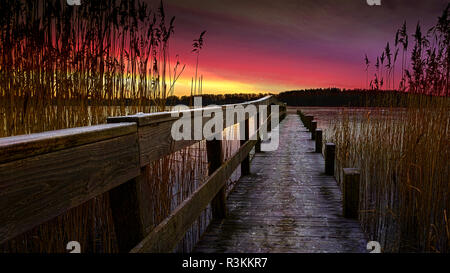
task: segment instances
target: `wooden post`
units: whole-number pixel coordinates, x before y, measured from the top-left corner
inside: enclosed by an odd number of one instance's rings
[[[335,144],[333,143],[326,143],[325,146],[325,174],[330,175],[334,175],[335,157]]]
[[[305,115],[304,120],[304,124],[307,129],[310,130],[312,119],[313,121],[314,117],[310,115]]]
[[[151,174],[151,167],[149,163],[148,165],[141,167],[141,174],[137,178],[136,185],[140,216],[144,235],[146,235],[155,227],[154,218],[154,198],[152,198],[153,192],[152,185],[148,182]]]
[[[311,120],[311,125],[310,129],[311,133],[311,139],[314,140],[315,140],[315,132],[317,128],[317,121],[313,120],[312,122]]]
[[[304,122],[304,116],[303,112],[299,111],[300,118],[302,122],[303,124]]]
[[[119,252],[128,252],[140,242],[144,238],[145,233],[140,214],[141,210],[138,186],[139,182],[137,177],[114,188],[109,191],[110,205],[112,214]]]
[[[257,153],[261,152],[261,138],[259,134],[258,130],[260,127],[260,122],[261,124],[260,117],[261,117],[260,114],[259,109],[256,116],[256,130],[255,130],[257,133],[257,142],[255,146],[255,152]]]
[[[352,168],[343,168],[343,213],[344,217],[357,219],[359,212],[359,201],[360,179],[360,173],[358,169]]]
[[[321,153],[322,151],[322,130],[320,129],[316,129],[315,134],[315,152],[317,153]]]
[[[210,141],[206,141],[207,152],[208,164],[209,164],[208,169],[210,175],[216,171],[222,165],[223,161],[222,141],[214,139]],[[214,198],[211,203],[212,211],[212,217],[215,219],[221,219],[225,218],[227,214],[226,203],[226,185],[224,185],[217,194]]]
[[[248,154],[242,162],[241,165],[241,176],[247,175],[250,174],[250,155]],[[246,119],[245,122],[244,126],[240,126],[242,127],[240,128],[244,127],[245,133],[245,139],[240,141],[240,146],[244,145],[247,140],[249,140],[249,119]]]
[[[305,114],[302,121],[305,127],[308,128],[308,126],[307,123],[308,125],[307,119],[308,121],[308,116],[306,115]]]

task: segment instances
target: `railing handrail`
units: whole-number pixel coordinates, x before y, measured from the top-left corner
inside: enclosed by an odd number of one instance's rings
[[[159,112],[161,113],[142,114],[108,118],[108,124],[72,128],[27,135],[0,138],[0,244],[77,206],[126,182],[141,176],[141,168],[164,156],[198,141],[174,141],[170,134],[171,126],[176,119],[171,112]],[[268,105],[277,103],[273,96],[267,96],[260,99],[238,104],[221,105],[222,109],[238,105]],[[188,111],[203,111],[211,108],[204,107]]]
[[[0,164],[16,160],[47,153],[100,141],[133,133],[137,131],[136,123],[124,123],[115,124],[103,124],[90,126],[78,127],[56,130],[30,134],[6,137],[0,138]]]
[[[188,110],[174,111],[169,111],[150,113],[140,113],[132,115],[124,116],[110,117],[106,120],[111,123],[124,122],[136,122],[139,126],[148,125],[160,122],[175,120],[179,117],[173,117],[173,114],[186,113],[192,113],[206,110],[210,110],[216,108],[220,108],[225,111],[227,107],[231,107],[239,105],[253,105],[257,106],[263,104],[269,104],[273,101],[273,96],[269,95],[262,98],[255,100],[241,103],[233,104],[218,105],[213,107],[209,106],[198,108],[193,108]]]

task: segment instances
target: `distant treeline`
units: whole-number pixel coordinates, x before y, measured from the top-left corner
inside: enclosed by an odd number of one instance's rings
[[[396,91],[355,89],[351,90],[347,89],[329,88],[324,89],[314,89],[287,91],[274,95],[281,102],[285,103],[289,106],[315,106],[340,107],[344,106],[361,107],[382,107],[393,106],[402,107],[406,106],[408,97],[415,96],[428,96],[423,94],[414,94]],[[237,93],[233,94],[202,94],[202,105],[205,106],[214,104],[219,105],[240,103],[258,99],[271,94],[267,93],[247,94],[249,93]],[[169,106],[179,105],[179,104],[193,106],[193,96],[171,96],[166,98],[166,105]],[[149,106],[156,102],[154,100],[141,100],[127,99],[123,100],[109,101],[106,105],[124,105],[129,106],[138,104]]]
[[[278,94],[262,93],[255,93],[251,94],[247,93],[221,94],[202,94],[202,105],[205,106],[214,104],[218,105],[229,104],[235,104],[258,99],[268,95],[273,95],[281,102],[285,103],[289,106],[315,106],[340,107],[344,106],[361,107],[394,106],[401,107],[406,106],[407,97],[416,96],[430,96],[422,94],[413,94],[406,92],[379,90],[347,89],[327,88],[325,89],[313,89],[286,91]],[[117,106],[150,106],[161,103],[156,99],[116,99],[102,102],[88,100],[88,105]],[[181,104],[191,106],[193,105],[193,96],[171,96],[166,98],[165,105],[169,106],[173,106]],[[72,105],[76,106],[80,103],[76,100],[66,100],[63,104],[67,106]],[[59,105],[58,101],[55,99],[50,103],[53,105]],[[15,99],[20,100],[20,98]]]
[[[393,91],[367,90],[358,90],[360,89],[349,90],[334,88],[329,88],[327,89],[314,89],[289,91],[283,92],[277,95],[278,100],[285,103],[289,106],[326,106],[335,107],[344,106],[362,107],[377,106],[405,106],[405,100],[408,94],[403,92]]]
[[[253,100],[256,100],[270,94],[266,93],[251,94],[245,93],[236,93],[234,94],[201,94],[203,107],[204,106],[215,104],[217,105],[230,104],[240,103]],[[179,97],[175,96],[167,97],[167,105],[176,105],[178,104],[189,105],[193,104],[193,98],[190,96],[185,96]]]
[[[163,103],[167,106],[174,106],[179,104],[188,105],[193,104],[193,96],[170,96],[165,99],[153,98],[144,98],[134,99],[130,98],[106,100],[102,101],[88,99],[86,103],[90,106],[154,106]],[[198,96],[202,96],[202,102],[203,106],[214,104],[220,105],[225,104],[231,104],[240,103],[253,100],[255,100],[271,94],[267,93],[250,94],[246,93],[236,93],[234,94],[203,94]],[[61,101],[53,99],[49,101],[49,105],[72,106],[80,106],[80,101],[76,99],[68,99]],[[24,97],[16,97],[15,100],[21,104],[26,105],[30,104],[32,105],[36,104],[36,100],[34,98]],[[0,101],[2,101],[1,96]]]
[[[246,93],[224,94],[202,94],[202,106],[212,105],[235,104],[258,99],[268,95],[273,95],[281,102],[285,103],[289,106],[315,106],[340,107],[344,106],[361,107],[394,106],[401,107],[406,106],[407,98],[413,96],[430,96],[422,94],[413,94],[405,92],[391,91],[353,89],[353,90],[333,88],[325,89],[313,89],[286,91],[278,94],[262,93],[252,94]],[[149,106],[158,105],[164,101],[154,98],[152,99],[115,99],[101,102],[89,100],[87,101],[88,105],[107,106]],[[171,96],[166,98],[165,106],[185,105],[192,106],[194,102],[192,96]],[[75,100],[65,100],[62,105],[69,106],[79,106],[79,101]],[[50,104],[53,105],[61,105],[60,101],[53,99]],[[16,98],[17,101],[22,100],[24,105],[27,105],[26,98]]]

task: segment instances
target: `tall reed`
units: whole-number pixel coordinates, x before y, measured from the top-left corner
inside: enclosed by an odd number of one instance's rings
[[[174,17],[168,20],[162,1],[158,8],[153,9],[144,1],[134,0],[83,1],[81,6],[68,6],[65,0],[40,1],[36,0],[4,0],[0,12],[0,137],[103,123],[108,116],[126,115],[138,112],[166,111],[166,99],[174,95],[175,84],[184,69],[177,57],[172,59],[169,52],[171,38],[174,32]],[[65,245],[70,239],[81,242],[83,252],[117,252],[117,247],[107,192],[15,238],[0,246],[1,252],[66,252]],[[165,157],[151,164],[147,174],[152,191],[154,223],[159,223],[180,203],[200,185],[206,175],[206,158],[204,144],[200,143]],[[183,242],[182,250],[190,250],[195,238],[189,234],[198,232],[194,227]],[[199,230],[204,229],[206,218],[204,214],[197,224]]]
[[[169,53],[169,42],[174,30],[174,17],[168,22],[162,3],[158,9],[152,10],[145,1],[126,0],[86,1],[80,6],[70,6],[63,0],[54,0],[46,1],[32,0],[26,1],[4,0],[0,12],[0,110],[0,137],[104,122],[104,116],[138,112],[164,110],[166,98],[174,93],[174,84],[184,69],[178,59],[171,60]],[[103,106],[120,106],[115,108],[108,108]]]
[[[383,83],[387,83],[387,89],[389,89],[391,81],[395,84],[395,63],[397,59],[398,50],[397,46],[401,43],[403,50],[402,56],[401,77],[402,75],[398,88],[392,84],[392,89],[413,93],[417,93],[430,95],[449,96],[449,91],[450,49],[450,18],[449,14],[450,4],[448,4],[434,26],[424,33],[420,24],[418,22],[412,37],[414,42],[411,54],[411,62],[409,67],[407,64],[407,59],[409,40],[406,20],[398,31],[395,36],[395,44],[396,48],[393,61],[392,63],[391,59],[392,53],[388,42],[382,53],[377,59],[375,66],[376,72],[370,85],[372,89],[382,89]],[[387,71],[383,75],[383,64],[385,59],[387,59]],[[368,66],[367,54],[364,59],[367,72]]]
[[[380,241],[385,251],[417,251],[448,252],[450,248],[450,209],[450,186],[448,179],[450,168],[448,161],[450,157],[450,102],[449,98],[420,96],[411,95],[407,100],[408,108],[367,109],[357,115],[352,114],[352,109],[346,109],[327,135],[328,140],[336,143],[336,155],[338,163],[338,180],[341,180],[341,167],[356,167],[361,169],[362,184],[361,188],[360,219],[365,230],[371,239]]]
[[[436,24],[424,34],[419,23],[412,35],[413,46],[411,51],[410,66],[406,65],[409,41],[406,21],[397,32],[395,39],[396,52],[392,63],[391,58],[392,53],[388,43],[375,66],[377,71],[371,85],[373,89],[381,89],[384,81],[389,86],[395,82],[395,65],[399,43],[402,47],[402,71],[398,90],[407,93],[404,97],[387,96],[378,104],[388,108],[367,108],[355,115],[352,109],[345,110],[327,134],[328,141],[336,142],[337,173],[338,181],[342,181],[342,168],[349,167],[361,168],[360,219],[364,229],[371,239],[381,243],[385,251],[402,252],[450,252],[450,246],[450,186],[448,178],[450,171],[448,160],[450,156],[450,105],[448,76],[450,64],[450,29],[449,4],[438,19]],[[387,58],[387,71],[383,74],[383,61]],[[366,70],[368,62],[365,57]]]

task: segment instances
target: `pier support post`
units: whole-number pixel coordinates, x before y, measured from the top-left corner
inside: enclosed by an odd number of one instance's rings
[[[247,175],[250,174],[250,155],[248,154],[242,162],[241,165],[241,176]],[[241,146],[245,144],[248,139],[249,141],[249,119],[247,118],[244,123],[244,126],[241,126],[240,129],[244,129],[245,131],[245,135],[244,139],[240,141],[240,144]]]
[[[305,127],[309,130],[312,130],[310,129],[311,127],[311,123],[314,118],[313,116],[309,115],[305,115],[304,118],[304,123]]]
[[[322,130],[320,129],[316,129],[315,134],[315,152],[317,153],[321,153],[322,151]]]
[[[311,125],[310,129],[311,133],[311,139],[314,140],[315,140],[315,134],[317,127],[317,121],[313,120],[312,122],[311,120]]]
[[[335,144],[333,143],[326,143],[325,146],[325,174],[330,175],[334,175],[335,159]]]
[[[214,140],[206,141],[207,154],[208,162],[208,171],[210,176],[215,171],[222,165],[223,161],[222,140],[212,139]],[[226,206],[226,184],[220,190],[214,198],[211,203],[212,211],[212,217],[215,219],[221,219],[225,218],[227,213]]]
[[[343,213],[344,217],[349,218],[358,219],[359,203],[360,179],[360,173],[359,169],[351,168],[344,168],[343,171]]]

